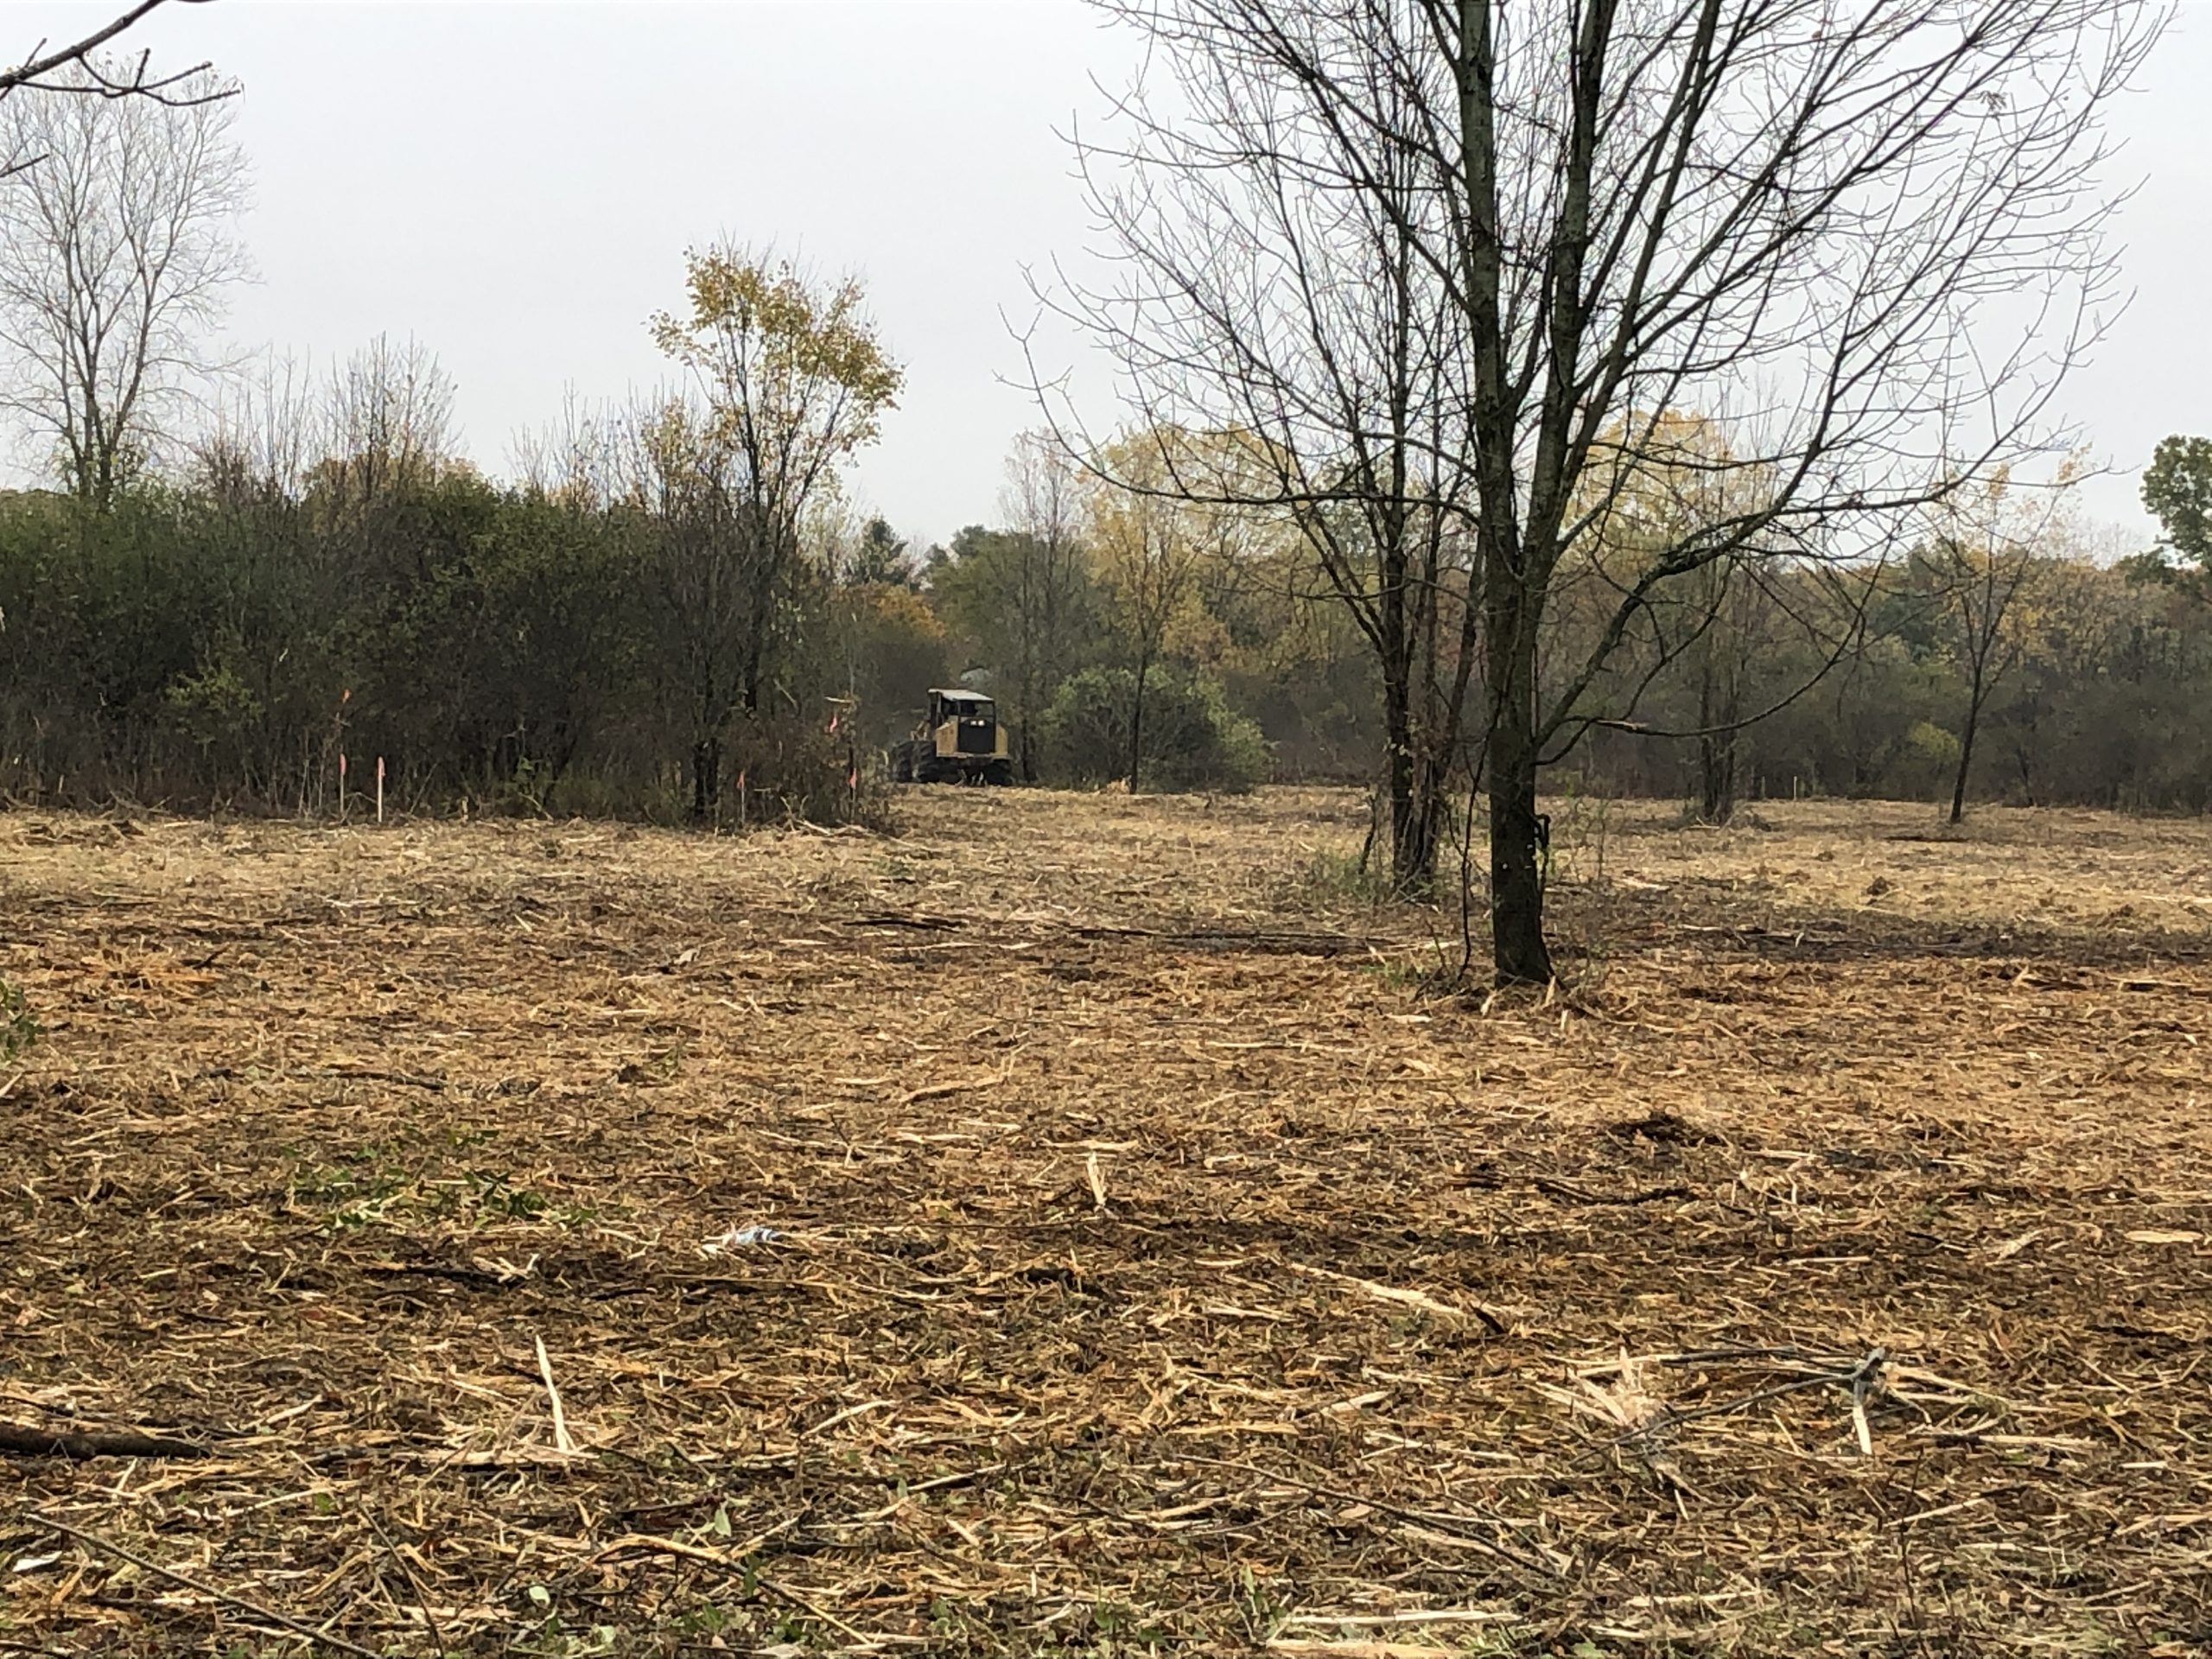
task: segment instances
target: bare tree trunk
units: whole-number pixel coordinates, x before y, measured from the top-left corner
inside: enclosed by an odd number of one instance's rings
[[[709,668],[701,687],[697,725],[690,757],[692,791],[691,816],[697,823],[710,822],[719,804],[721,747],[717,721],[719,701],[715,677]]]
[[[1546,984],[1554,977],[1544,930],[1544,887],[1539,860],[1541,828],[1537,809],[1539,741],[1535,728],[1536,641],[1528,590],[1502,559],[1492,558],[1487,577],[1488,669],[1485,676],[1490,721],[1488,752],[1493,967],[1499,983]]]
[[[1736,738],[1732,732],[1707,735],[1700,740],[1700,821],[1717,826],[1726,825],[1732,821],[1738,802]]]
[[[709,737],[699,740],[693,746],[690,766],[693,788],[692,815],[695,820],[704,823],[712,819],[719,803],[721,745],[718,739]]]
[[[1961,754],[1956,772],[1948,821],[1954,826],[1962,821],[1969,772],[1973,759],[1980,717],[1985,698],[1984,678],[1980,665],[1977,663],[1971,684],[1969,702],[1962,734]]]
[[[1141,657],[1135,671],[1135,691],[1130,725],[1129,768],[1128,777],[1128,787],[1132,794],[1138,792],[1142,748],[1142,730],[1149,663],[1148,657]]]
[[[1034,722],[1034,674],[1025,629],[1025,641],[1019,686],[1020,716],[1015,733],[1019,754],[1020,775],[1024,785],[1033,785],[1036,780],[1032,733]]]
[[[1437,853],[1434,833],[1436,813],[1431,791],[1423,788],[1427,772],[1414,751],[1408,675],[1403,663],[1394,660],[1387,666],[1384,677],[1384,721],[1387,748],[1392,887],[1400,896],[1416,899],[1430,892],[1434,880]]]
[[[1708,655],[1700,675],[1699,697],[1699,753],[1700,822],[1719,827],[1732,821],[1737,804],[1738,734],[1734,725],[1738,715],[1738,698],[1723,691],[1717,683],[1720,674]]]
[[[1490,838],[1492,896],[1493,968],[1499,983],[1546,984],[1554,976],[1544,931],[1544,890],[1538,857],[1539,830],[1535,765],[1525,730],[1502,729],[1492,736],[1489,772]]]
[[[1417,898],[1427,890],[1433,879],[1434,849],[1424,844],[1421,824],[1423,816],[1416,794],[1413,757],[1393,738],[1389,761],[1389,810],[1392,887],[1401,897]]]

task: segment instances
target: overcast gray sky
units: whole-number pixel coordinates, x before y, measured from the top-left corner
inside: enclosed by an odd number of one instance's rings
[[[679,298],[683,248],[720,235],[777,244],[827,270],[856,270],[909,380],[902,404],[857,471],[855,494],[923,541],[993,517],[1007,442],[1033,417],[1007,321],[1030,317],[1022,267],[1083,251],[1087,226],[1058,132],[1103,106],[1090,79],[1126,80],[1131,48],[1074,0],[697,0],[689,4],[217,0],[164,8],[130,37],[172,67],[205,57],[245,84],[238,130],[255,163],[258,198],[246,232],[262,279],[235,299],[232,331],[239,343],[292,348],[325,364],[382,332],[421,339],[455,377],[468,451],[490,470],[505,470],[516,430],[551,420],[569,388],[586,399],[617,397],[661,378],[644,320]],[[2212,0],[2184,0],[2177,23],[2114,124],[2129,145],[2120,170],[2141,186],[2122,219],[2124,276],[2138,297],[2095,361],[2069,383],[2066,406],[2120,473],[2090,486],[2095,516],[2142,528],[2133,475],[2159,435],[2212,426]],[[111,3],[0,4],[0,56],[104,21]],[[1063,336],[1046,340],[1046,357],[1071,362],[1080,347]]]

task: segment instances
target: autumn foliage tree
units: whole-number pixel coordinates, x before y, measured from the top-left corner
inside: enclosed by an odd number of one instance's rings
[[[661,575],[673,632],[689,666],[695,734],[691,765],[695,814],[709,817],[719,804],[723,742],[732,717],[761,715],[771,677],[778,626],[798,563],[808,508],[834,485],[839,467],[876,437],[882,414],[894,405],[903,377],[876,333],[857,281],[817,282],[772,254],[721,245],[688,255],[685,308],[653,316],[654,340],[687,377],[689,398],[672,401],[641,427],[645,473],[666,502],[671,533]]]

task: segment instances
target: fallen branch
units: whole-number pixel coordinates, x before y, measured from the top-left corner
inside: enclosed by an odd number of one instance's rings
[[[591,1560],[598,1563],[620,1554],[640,1550],[693,1560],[741,1574],[749,1567],[748,1558],[769,1541],[798,1524],[804,1516],[797,1514],[724,1551],[660,1535],[634,1533],[624,1535],[601,1548]]]
[[[900,1096],[895,1103],[902,1108],[923,1101],[945,1097],[957,1093],[991,1087],[1006,1080],[1003,1074],[995,1072],[969,1078],[920,1086]]]
[[[1306,1480],[1297,1476],[1252,1464],[1190,1452],[1177,1452],[1175,1461],[1236,1471],[1272,1483],[1300,1489],[1313,1495],[1350,1505],[1360,1506],[1403,1520],[1443,1529],[1474,1549],[1555,1580],[1565,1579],[1566,1572],[1532,1550],[1508,1547],[1495,1535],[1516,1530],[1510,1522],[1449,1512],[1409,1507],[1381,1498]],[[1484,1536],[1476,1529],[1486,1526],[1492,1535]]]
[[[1880,1388],[1882,1373],[1891,1359],[1887,1349],[1878,1344],[1855,1363],[1836,1370],[1825,1370],[1765,1388],[1732,1400],[1679,1410],[1666,1407],[1649,1421],[1635,1426],[1595,1449],[1609,1450],[1664,1429],[1705,1418],[1729,1414],[1783,1396],[1827,1385],[1845,1386],[1852,1391],[1853,1427],[1864,1455],[1872,1455],[1871,1430],[1865,1414],[1867,1399]]]
[[[541,1336],[535,1338],[538,1372],[550,1401],[551,1420],[557,1451],[564,1456],[574,1454],[576,1448],[568,1428],[563,1404],[556,1385],[547,1351]]]
[[[1675,1185],[1649,1189],[1625,1195],[1612,1195],[1596,1193],[1567,1182],[1540,1176],[1534,1178],[1533,1184],[1539,1191],[1577,1202],[1597,1205],[1636,1205],[1672,1198],[1690,1198],[1695,1196],[1692,1189],[1685,1185]]]
[[[0,1453],[29,1457],[59,1457],[81,1460],[105,1457],[162,1458],[202,1458],[212,1455],[208,1448],[189,1442],[131,1432],[97,1432],[73,1433],[0,1424]]]
[[[349,1065],[339,1065],[322,1068],[301,1074],[306,1077],[347,1081],[375,1081],[419,1089],[434,1093],[442,1093],[448,1086],[447,1079],[381,1068]]]

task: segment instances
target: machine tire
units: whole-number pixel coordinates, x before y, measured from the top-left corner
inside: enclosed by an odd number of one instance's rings
[[[910,783],[914,781],[912,745],[909,742],[902,741],[893,746],[889,756],[889,774],[893,783]]]
[[[1015,781],[1011,759],[1000,758],[992,760],[982,772],[982,782],[992,786],[1009,786]]]
[[[913,766],[914,781],[926,785],[958,781],[960,773],[957,762],[949,761],[927,750],[920,750],[917,754]]]

